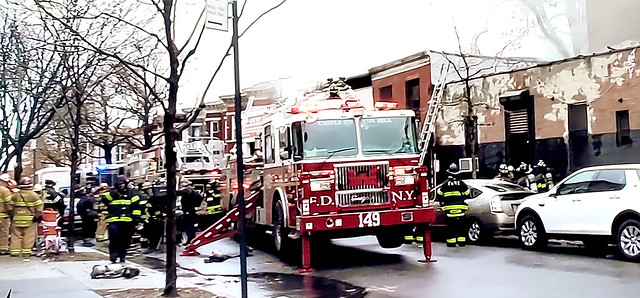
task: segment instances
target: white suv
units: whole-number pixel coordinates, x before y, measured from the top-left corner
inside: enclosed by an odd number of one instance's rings
[[[549,238],[575,240],[581,240],[588,246],[604,246],[615,242],[622,257],[633,260],[640,260],[640,163],[589,167],[576,171],[559,183],[548,192],[527,197],[516,212],[516,226],[520,241],[525,249],[537,249],[545,247]]]

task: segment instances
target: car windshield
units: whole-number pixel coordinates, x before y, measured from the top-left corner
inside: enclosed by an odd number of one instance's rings
[[[362,150],[364,155],[386,154],[405,153],[418,153],[417,143],[413,117],[391,117],[387,118],[363,118],[360,123],[361,134],[362,138]]]
[[[341,119],[339,120],[320,120],[310,123],[299,122],[293,124],[295,151],[295,155],[305,158],[327,158],[336,156],[354,156],[358,153],[355,124],[353,119]]]

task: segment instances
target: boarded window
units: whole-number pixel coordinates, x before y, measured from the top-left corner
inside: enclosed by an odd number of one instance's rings
[[[420,82],[419,78],[411,80],[410,80],[405,83],[406,91],[406,104],[408,108],[413,109],[415,110],[420,108],[420,88],[419,84]]]
[[[380,100],[383,101],[392,101],[393,97],[392,92],[392,86],[390,85],[388,86],[387,86],[380,88]]]
[[[616,142],[618,147],[621,146],[627,145],[632,143],[630,131],[629,112],[627,109],[622,111],[616,111]]]

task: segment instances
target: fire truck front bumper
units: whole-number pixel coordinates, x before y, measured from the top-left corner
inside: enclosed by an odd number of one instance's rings
[[[423,207],[421,208],[413,208],[393,210],[382,210],[355,212],[336,214],[328,214],[297,217],[296,222],[297,230],[303,233],[338,230],[377,228],[404,225],[423,225],[431,223],[435,220],[435,210],[431,207]]]

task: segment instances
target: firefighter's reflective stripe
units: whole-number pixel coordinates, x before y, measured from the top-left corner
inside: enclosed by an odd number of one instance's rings
[[[457,237],[457,242],[466,242],[466,237]]]
[[[222,210],[220,205],[213,205],[215,206],[211,206],[207,207],[208,213],[212,214]]]
[[[0,218],[4,218],[9,216],[7,215],[9,214],[5,213],[0,212]]]
[[[416,236],[416,241],[419,242],[423,242],[424,241],[424,237],[420,236],[418,236],[417,238]]]
[[[547,188],[547,184],[545,183],[538,183],[537,186],[539,188]]]
[[[13,220],[17,222],[18,221],[33,221],[33,219],[34,217],[30,215],[25,215],[19,216],[21,215],[15,215],[17,216],[13,216]]]
[[[449,217],[459,217],[464,216],[464,213],[460,213],[456,214],[447,213],[446,216]]]
[[[38,206],[42,204],[43,204],[41,200],[37,200],[39,201],[31,202],[23,202],[25,201],[15,202],[14,205],[16,207],[33,207]]]
[[[450,238],[446,240],[448,244],[449,243],[456,243],[456,238]]]
[[[11,251],[11,255],[15,256],[19,256],[21,253],[21,249],[14,249],[12,250]]]
[[[412,236],[404,236],[404,240],[409,241],[413,241],[414,239],[414,237]]]
[[[444,197],[457,196],[469,195],[470,194],[470,190],[468,188],[467,190],[463,192],[457,191],[442,192],[441,190],[438,190],[438,194],[444,196]]]
[[[113,198],[110,193],[107,192],[105,195],[106,198],[110,201],[114,200],[113,199]]]
[[[457,210],[455,209],[462,210],[468,210],[468,206],[466,205],[446,205],[448,206],[443,206],[442,209],[446,211],[447,210]]]
[[[129,200],[114,200],[110,202],[110,205],[131,205],[132,202]]]
[[[111,217],[107,219],[106,220],[107,223],[118,222],[132,222],[132,218],[130,217],[122,216],[124,217]]]
[[[141,216],[142,214],[143,213],[139,210],[133,210],[132,213],[134,216]]]
[[[23,256],[27,256],[31,254],[31,249],[22,249],[22,254]]]
[[[140,201],[140,197],[136,195],[137,196],[132,197],[130,201],[132,203],[134,203],[138,201],[139,199]]]

